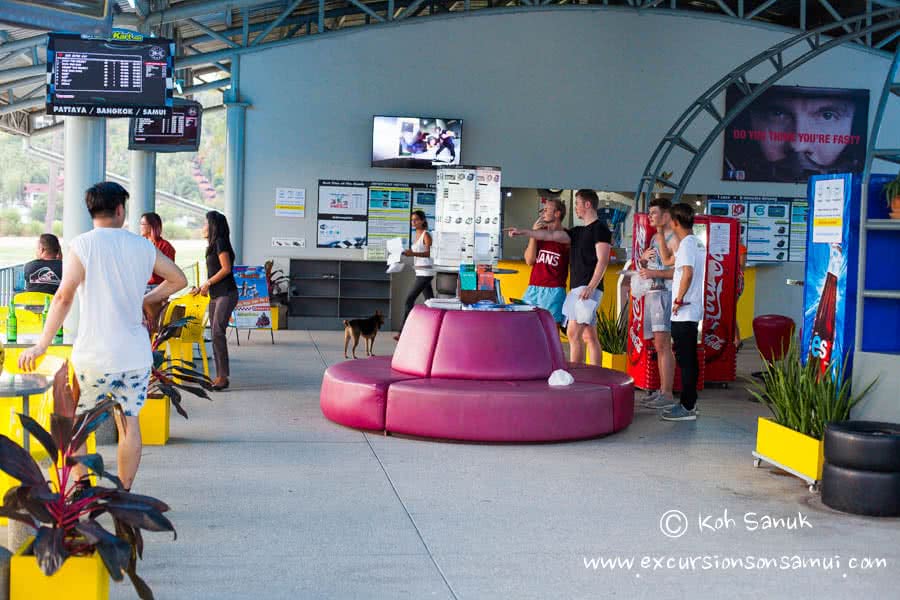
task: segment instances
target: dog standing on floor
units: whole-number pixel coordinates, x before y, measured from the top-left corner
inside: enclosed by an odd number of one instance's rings
[[[355,353],[361,335],[365,340],[366,356],[375,356],[373,351],[375,338],[381,326],[384,326],[384,318],[380,311],[376,310],[375,314],[371,317],[364,319],[344,320],[344,357],[348,358],[347,351],[351,336],[353,340],[352,355],[355,360],[357,357]]]

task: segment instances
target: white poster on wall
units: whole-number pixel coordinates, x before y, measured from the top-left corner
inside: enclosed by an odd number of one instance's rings
[[[367,204],[368,186],[367,182],[349,181],[320,180],[318,188],[317,248],[350,248],[361,249],[367,245]]]
[[[842,243],[844,199],[844,179],[816,180],[814,193],[815,197],[813,211],[813,243]]]
[[[320,181],[318,207],[318,214],[365,217],[367,213],[367,184],[363,182],[334,182]]]
[[[437,180],[436,216],[434,230],[434,261],[436,265],[455,267],[462,262],[471,263],[474,257],[475,231],[474,227],[477,183],[476,179],[477,173],[474,168],[438,168]]]
[[[300,218],[305,218],[305,205],[306,201],[304,188],[285,188],[279,187],[275,189],[275,217]]]
[[[501,243],[501,218],[502,204],[501,181],[501,169],[492,167],[478,167],[477,172],[475,226],[476,246],[475,244],[474,261],[478,264],[496,264],[499,258]]]

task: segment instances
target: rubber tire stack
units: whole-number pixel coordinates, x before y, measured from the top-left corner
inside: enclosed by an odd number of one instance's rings
[[[900,424],[864,421],[846,421],[827,425],[824,438],[824,455],[825,461],[822,478],[822,502],[828,506],[843,512],[871,516],[891,517],[900,516]]]

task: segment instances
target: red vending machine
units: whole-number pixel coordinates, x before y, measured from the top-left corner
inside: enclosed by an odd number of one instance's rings
[[[736,380],[736,349],[733,342],[736,317],[736,299],[739,229],[739,221],[726,217],[696,215],[694,233],[703,240],[707,250],[704,303],[706,316],[701,327],[701,343],[697,344],[700,367],[698,390],[703,388],[704,382],[728,382]],[[644,298],[632,298],[628,334],[628,373],[634,378],[636,387],[649,390],[660,388],[656,354],[652,339],[644,339],[643,327],[644,317]],[[655,231],[649,224],[649,215],[638,213],[634,217],[632,256],[639,257],[650,244]],[[680,390],[680,373],[676,367],[674,389]]]
[[[704,302],[704,319],[702,325],[702,339],[705,356],[705,371],[703,378],[705,382],[731,382],[736,380],[736,358],[737,350],[734,342],[737,302],[738,268],[738,244],[740,240],[740,225],[738,220],[731,217],[696,215],[694,232],[703,242],[707,249]]]

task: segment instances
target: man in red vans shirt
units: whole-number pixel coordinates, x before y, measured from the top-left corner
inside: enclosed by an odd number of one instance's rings
[[[528,287],[523,299],[526,303],[546,309],[550,312],[557,323],[564,323],[562,309],[566,296],[566,285],[569,267],[569,257],[570,245],[552,241],[539,241],[530,237],[525,253],[525,261],[532,268]],[[562,229],[562,222],[566,213],[566,206],[559,198],[551,198],[546,201],[540,215],[532,229],[545,229],[553,231]]]

